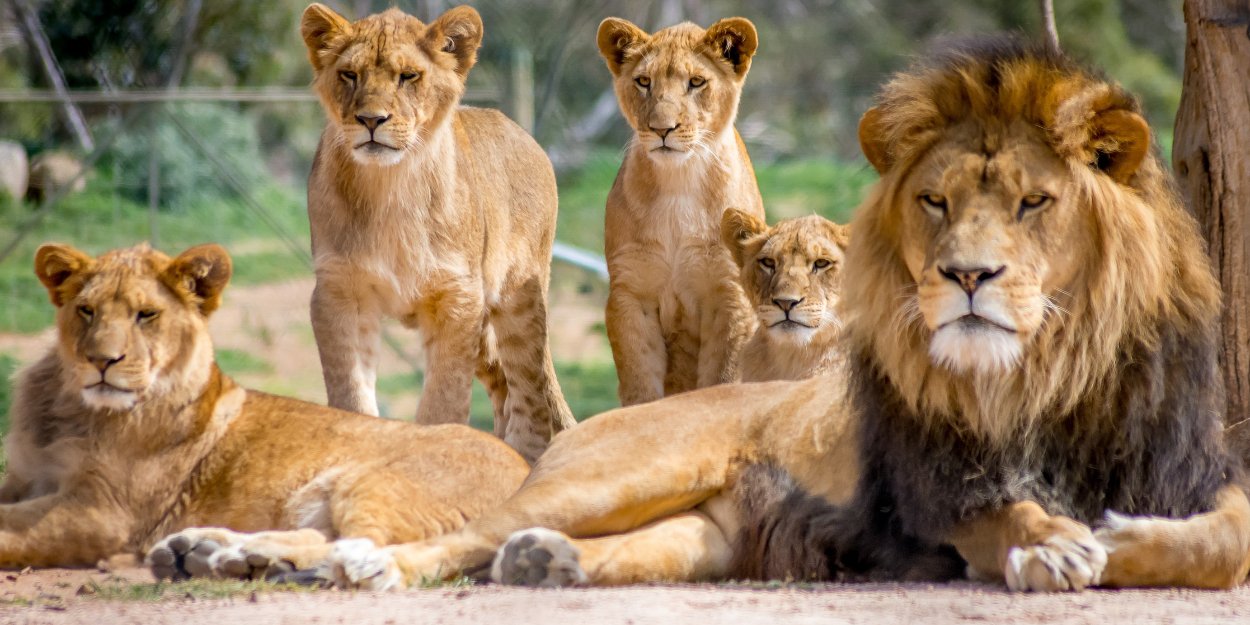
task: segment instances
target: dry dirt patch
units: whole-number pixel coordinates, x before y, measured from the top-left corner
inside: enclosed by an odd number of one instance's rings
[[[884,584],[770,588],[719,585],[643,586],[612,589],[531,590],[494,586],[454,587],[381,594],[322,591],[314,593],[265,593],[222,600],[170,599],[158,602],[105,601],[79,595],[56,607],[0,607],[0,622],[56,625],[78,623],[93,625],[120,623],[220,625],[224,623],[453,623],[457,625],[608,624],[675,623],[753,625],[897,623],[1111,623],[1170,623],[1197,625],[1250,622],[1250,589],[1227,592],[1171,591],[1095,591],[1065,595],[1022,595],[1006,593],[998,587],[961,583],[948,585]],[[63,570],[29,573],[45,580],[69,579]],[[122,575],[143,575],[132,571]]]

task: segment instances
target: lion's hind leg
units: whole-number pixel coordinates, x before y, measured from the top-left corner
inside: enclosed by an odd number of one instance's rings
[[[670,516],[625,533],[586,539],[574,539],[562,533],[542,528],[532,528],[514,533],[498,551],[491,569],[491,579],[498,583],[539,587],[579,586],[583,585],[606,586],[653,582],[689,582],[722,579],[728,574],[733,560],[732,544],[734,531],[712,517],[711,510],[728,505],[726,497],[715,497],[698,509]],[[727,511],[726,519],[734,519],[733,511]]]
[[[1215,508],[1210,512],[1183,519],[1148,517],[1132,517],[1108,513],[1105,524],[1094,534],[1108,552],[1108,564],[1101,580],[1101,585],[1116,587],[1167,587],[1230,588],[1244,582],[1250,572],[1250,502],[1242,488],[1229,484],[1219,492]]]

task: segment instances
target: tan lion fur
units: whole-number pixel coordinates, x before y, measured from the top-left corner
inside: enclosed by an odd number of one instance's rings
[[[620,384],[619,395],[623,406],[646,402],[671,394],[734,380],[738,374],[738,353],[754,328],[754,319],[736,276],[737,271],[719,241],[719,223],[725,207],[736,206],[762,219],[763,208],[748,154],[733,125],[741,89],[758,42],[752,23],[742,18],[723,19],[706,30],[686,22],[649,35],[628,21],[610,17],[599,26],[598,45],[612,74],[621,112],[635,132],[606,203],[605,248],[611,283],[605,319]]]
[[[143,245],[93,258],[68,246],[45,245],[37,252],[36,271],[57,307],[55,347],[17,377],[8,439],[8,471],[0,493],[0,567],[87,565],[122,551],[142,552],[168,533],[197,525],[223,526],[242,531],[295,530],[301,544],[315,549],[292,557],[305,566],[326,556],[327,539],[356,535],[384,543],[426,538],[452,530],[501,501],[519,485],[528,471],[525,461],[497,438],[457,425],[423,427],[363,416],[240,388],[216,367],[206,322],[231,274],[230,259],[219,246],[197,246],[172,259]]]
[[[834,371],[843,359],[837,344],[841,326],[837,311],[846,247],[849,242],[850,228],[814,215],[781,221],[771,228],[753,215],[733,208],[724,213],[722,224],[722,241],[740,268],[740,281],[759,318],[757,328],[741,353],[742,381],[797,380]]]
[[[557,206],[554,172],[542,149],[519,127],[497,111],[457,106],[483,34],[480,17],[471,7],[455,7],[428,25],[395,9],[351,23],[319,3],[304,12],[302,31],[315,72],[314,87],[328,116],[309,182],[309,214],[318,283],[312,297],[312,315],[330,406],[377,415],[375,388],[381,315],[393,317],[422,332],[428,366],[417,421],[424,424],[467,422],[472,380],[475,374],[489,391],[495,412],[495,432],[532,462],[554,434],[574,423],[556,380],[547,341],[546,299]],[[371,118],[386,118],[370,131]]]

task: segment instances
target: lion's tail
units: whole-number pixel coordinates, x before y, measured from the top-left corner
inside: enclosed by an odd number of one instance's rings
[[[743,472],[732,491],[740,515],[741,529],[735,543],[735,559],[732,576],[737,579],[815,581],[943,581],[963,577],[966,564],[951,547],[925,545],[890,530],[890,524],[876,508],[856,503],[838,507],[804,492],[785,470],[767,465],[754,465]]]

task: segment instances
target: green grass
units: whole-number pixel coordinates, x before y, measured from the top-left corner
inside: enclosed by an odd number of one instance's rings
[[[12,397],[11,379],[17,368],[18,364],[17,359],[9,354],[0,352],[0,437],[8,433],[9,425],[9,419]],[[4,448],[0,444],[0,476],[5,475],[7,463]]]
[[[32,259],[39,244],[52,241],[67,243],[94,254],[156,238],[156,247],[172,255],[196,244],[210,242],[247,249],[248,243],[256,240],[265,251],[239,254],[235,261],[236,283],[253,284],[312,274],[304,259],[283,247],[278,233],[291,238],[298,247],[308,250],[308,228],[303,199],[299,191],[271,186],[258,189],[253,198],[266,209],[266,218],[261,218],[241,200],[191,199],[174,208],[158,211],[153,230],[147,206],[131,201],[115,191],[107,180],[100,175],[90,182],[85,192],[66,197],[52,207],[0,266],[0,332],[32,333],[52,324],[52,310],[45,291],[33,274]],[[36,212],[37,206],[21,202],[0,201],[0,246],[7,245]]]
[[[250,373],[270,373],[273,369],[272,365],[263,359],[245,351],[225,348],[217,348],[215,352],[217,364],[225,373],[232,376]]]
[[[308,592],[318,589],[315,587],[265,581],[251,581],[220,579],[196,579],[174,582],[135,583],[119,577],[110,577],[102,583],[90,582],[82,587],[79,592],[95,599],[109,601],[132,601],[145,602],[172,599],[192,599],[199,600],[224,599],[251,595],[255,593],[286,592]]]

